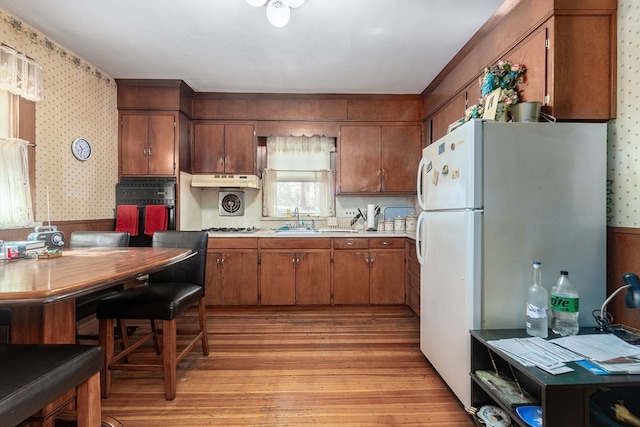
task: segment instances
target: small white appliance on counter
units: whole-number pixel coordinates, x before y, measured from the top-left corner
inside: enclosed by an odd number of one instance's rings
[[[424,149],[418,173],[418,201],[422,210],[416,228],[417,253],[421,266],[420,349],[467,409],[471,404],[470,355],[469,329],[524,328],[526,295],[530,282],[530,266],[533,261],[541,261],[544,287],[550,289],[562,269],[568,271],[580,294],[580,326],[594,325],[590,311],[600,307],[606,292],[606,123],[498,123],[475,120],[466,123]]]

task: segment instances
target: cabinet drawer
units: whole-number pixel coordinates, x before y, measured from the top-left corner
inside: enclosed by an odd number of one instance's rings
[[[334,249],[369,249],[369,239],[365,238],[333,238],[333,245]]]
[[[331,249],[331,242],[330,238],[312,237],[314,238],[296,238],[284,237],[280,238],[277,237],[273,238],[260,238],[260,245],[261,249],[296,249],[294,250],[303,249]]]
[[[257,249],[258,245],[258,238],[230,238],[210,237],[208,240],[208,249]]]
[[[405,249],[405,238],[387,238],[381,237],[379,238],[369,238],[369,247],[372,249]]]

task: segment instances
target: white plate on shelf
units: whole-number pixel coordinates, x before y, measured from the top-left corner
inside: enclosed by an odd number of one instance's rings
[[[516,412],[521,419],[528,425],[532,427],[543,427],[542,416],[542,406],[521,406],[516,408]]]

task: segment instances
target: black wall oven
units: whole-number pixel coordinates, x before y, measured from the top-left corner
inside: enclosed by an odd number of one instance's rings
[[[138,236],[130,236],[130,246],[151,246],[152,236],[148,236],[144,234],[145,219],[145,210],[147,205],[153,205],[164,204],[168,210],[167,225],[168,230],[176,230],[176,177],[122,177],[120,182],[116,186],[116,207],[120,205],[138,205]]]

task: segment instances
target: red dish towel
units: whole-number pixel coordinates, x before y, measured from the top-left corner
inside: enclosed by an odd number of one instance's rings
[[[116,224],[115,231],[124,232],[129,232],[131,236],[138,236],[138,205],[117,205]]]
[[[167,229],[168,220],[167,213],[167,209],[165,205],[147,205],[145,211],[145,222],[144,233],[147,235],[152,236],[155,231],[163,231]]]

